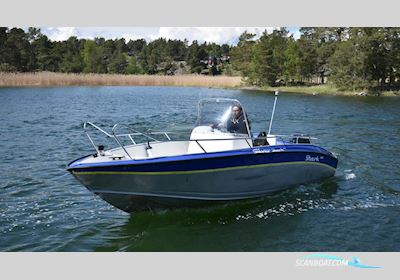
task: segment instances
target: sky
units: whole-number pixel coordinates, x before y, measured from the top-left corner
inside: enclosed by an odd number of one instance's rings
[[[236,44],[240,35],[246,30],[259,36],[266,30],[270,32],[277,27],[41,27],[41,32],[54,41],[62,41],[67,39],[72,36],[75,36],[79,38],[92,39],[96,37],[102,37],[108,39],[125,38],[127,42],[131,39],[134,40],[143,38],[147,41],[151,41],[161,37],[168,39],[188,39],[189,42],[196,40],[200,42],[212,42],[220,44]],[[287,29],[295,38],[299,38],[299,30],[295,27],[289,28]]]

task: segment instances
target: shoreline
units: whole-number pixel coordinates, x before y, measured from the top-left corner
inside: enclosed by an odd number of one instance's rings
[[[248,86],[244,86],[242,77],[238,76],[212,76],[191,74],[170,76],[164,75],[135,75],[113,74],[89,74],[81,73],[77,74],[71,73],[40,72],[34,73],[10,73],[0,72],[0,88],[9,87],[46,87],[69,86],[165,86],[188,87],[201,87],[230,89],[249,90],[264,92],[273,92],[277,90],[281,92],[292,93],[315,95],[348,96],[375,96],[400,97],[400,91],[378,91],[374,92],[368,91],[341,91],[332,85],[328,84],[309,86],[290,86],[272,87],[268,86],[264,87]]]
[[[248,90],[252,90],[264,92],[272,92],[276,91],[289,93],[300,94],[304,94],[316,96],[318,95],[325,96],[372,96],[395,97],[400,97],[400,91],[380,91],[372,92],[367,90],[361,91],[363,90],[355,91],[344,91],[338,90],[335,86],[328,84],[323,85],[305,86],[289,86],[273,87],[269,86],[265,87],[242,87],[239,89]]]

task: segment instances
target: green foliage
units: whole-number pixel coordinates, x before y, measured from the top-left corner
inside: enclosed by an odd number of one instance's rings
[[[63,45],[62,54],[63,52],[62,59],[60,65],[60,70],[61,72],[70,73],[79,73],[83,71],[84,67],[84,63],[82,59],[81,54],[82,49],[81,46],[81,42],[75,37],[70,37]]]
[[[138,64],[137,59],[136,60],[135,56],[130,56],[132,57],[128,57],[127,62],[128,63],[126,69],[126,73],[129,74],[142,74],[142,70]]]
[[[146,41],[143,39],[139,39],[134,41],[132,40],[130,40],[127,44],[128,53],[131,57],[131,55],[137,56],[139,55],[146,44]]]
[[[102,51],[98,45],[94,41],[88,40],[84,43],[83,54],[83,60],[85,65],[84,70],[85,73],[101,73],[105,72],[104,70],[103,61],[106,57],[102,56]]]
[[[311,41],[305,38],[300,38],[297,42],[299,49],[300,71],[300,81],[303,82],[309,80],[314,76],[316,75],[318,71],[317,48],[313,41]]]
[[[300,28],[301,37],[296,40],[287,36],[286,29],[276,30],[270,34],[265,33],[256,41],[253,34],[244,33],[240,36],[238,45],[231,50],[232,67],[243,75],[248,83],[263,86],[273,86],[279,84],[324,84],[326,80],[342,90],[352,90],[375,87],[387,89],[400,87],[400,28],[349,28],[339,27],[331,28],[317,27]]]
[[[300,73],[301,68],[300,53],[299,46],[293,38],[290,38],[287,43],[287,47],[284,54],[285,55],[284,68],[284,77],[286,81],[290,81],[292,82],[300,80],[301,72]]]
[[[240,74],[241,73],[233,69],[232,64],[227,64],[223,66],[221,70],[223,75],[230,76],[239,76]]]
[[[204,42],[201,46],[196,40],[191,44],[186,40],[168,40],[161,38],[147,43],[144,39],[132,40],[126,43],[124,39],[107,40],[103,38],[97,38],[93,40],[79,39],[75,37],[71,37],[67,40],[59,42],[50,41],[38,28],[30,27],[25,32],[24,29],[0,27],[0,71],[24,72],[29,71],[49,71],[71,73],[105,73],[128,74],[164,74],[169,75],[189,73],[200,73],[204,70],[213,74],[220,74],[223,64],[229,64],[229,60],[218,60],[218,65],[207,65],[208,57],[229,57],[230,46],[226,44],[220,45],[214,43],[208,44]]]
[[[206,44],[199,45],[197,41],[193,41],[193,42],[190,47],[189,45],[188,52],[188,56],[187,60],[192,72],[192,73],[196,73],[198,74],[202,73],[203,70],[205,70],[205,63],[201,61],[207,60],[208,56],[206,50]]]
[[[400,88],[400,28],[364,27],[349,28],[343,27],[308,27],[299,29],[300,37],[296,39],[290,36],[285,28],[275,30],[271,33],[264,32],[260,38],[256,38],[255,34],[244,32],[238,39],[237,45],[192,42],[160,38],[150,42],[141,39],[126,41],[122,39],[107,40],[103,38],[88,40],[72,37],[62,42],[54,42],[41,33],[40,29],[32,27],[25,29],[0,27],[0,71],[12,72],[45,71],[72,73],[160,74],[169,75],[191,73],[214,75],[242,75],[249,84],[263,86],[292,85],[315,85],[327,82],[343,90],[355,90],[367,88],[388,90]]]
[[[285,59],[285,53],[287,45],[287,32],[285,28],[280,30],[274,30],[270,35],[265,31],[258,41],[254,48],[252,60],[253,68],[254,73],[252,77],[255,84],[260,86],[271,85],[275,85],[279,79],[283,76]]]
[[[331,72],[330,79],[338,88],[343,90],[350,89],[354,90],[367,88],[369,86],[367,77],[366,76],[366,69],[365,65],[366,61],[366,55],[360,48],[356,43],[349,40],[341,43],[336,50],[334,54],[330,57],[329,62],[329,67]]]
[[[7,67],[11,69],[15,69],[18,71],[29,71],[33,67],[34,61],[29,42],[27,37],[23,29],[17,28],[13,28],[7,32],[7,29],[2,28],[0,31],[1,35],[0,36],[1,42],[0,44],[1,48],[0,55],[1,53],[0,63],[10,65]]]
[[[126,59],[126,57],[118,48],[114,53],[110,60],[109,65],[108,72],[110,73],[121,74],[125,74],[128,63]]]
[[[231,62],[233,70],[240,72],[243,76],[251,78],[253,73],[253,65],[252,63],[253,51],[255,43],[254,38],[255,34],[247,33],[247,31],[240,35],[238,45],[232,49],[230,53],[231,55]]]

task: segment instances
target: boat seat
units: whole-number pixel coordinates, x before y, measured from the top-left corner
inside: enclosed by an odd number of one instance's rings
[[[212,152],[225,151],[241,149],[245,148],[249,148],[249,144],[252,145],[252,142],[249,138],[248,142],[244,139],[239,139],[235,140],[235,138],[239,137],[241,138],[246,136],[240,136],[229,133],[223,132],[217,129],[214,129],[208,126],[198,126],[193,129],[190,138],[190,142],[188,148],[188,154],[202,153],[207,152],[207,153]]]

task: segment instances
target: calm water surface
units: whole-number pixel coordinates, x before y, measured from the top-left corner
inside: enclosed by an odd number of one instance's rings
[[[298,132],[309,133],[319,138],[317,143],[339,155],[339,164],[335,178],[316,184],[302,185],[260,200],[201,209],[186,209],[153,213],[138,213],[129,215],[109,205],[89,192],[65,171],[66,164],[72,160],[93,151],[82,129],[83,122],[88,120],[102,124],[109,130],[116,122],[134,124],[139,129],[148,128],[165,130],[190,129],[196,120],[196,104],[199,99],[207,97],[238,98],[247,109],[254,131],[266,130],[274,95],[249,91],[198,88],[122,87],[70,87],[66,88],[0,88],[0,147],[2,154],[0,164],[0,251],[400,251],[400,98],[314,96],[294,94],[281,94],[278,103],[273,132],[283,134]]]

